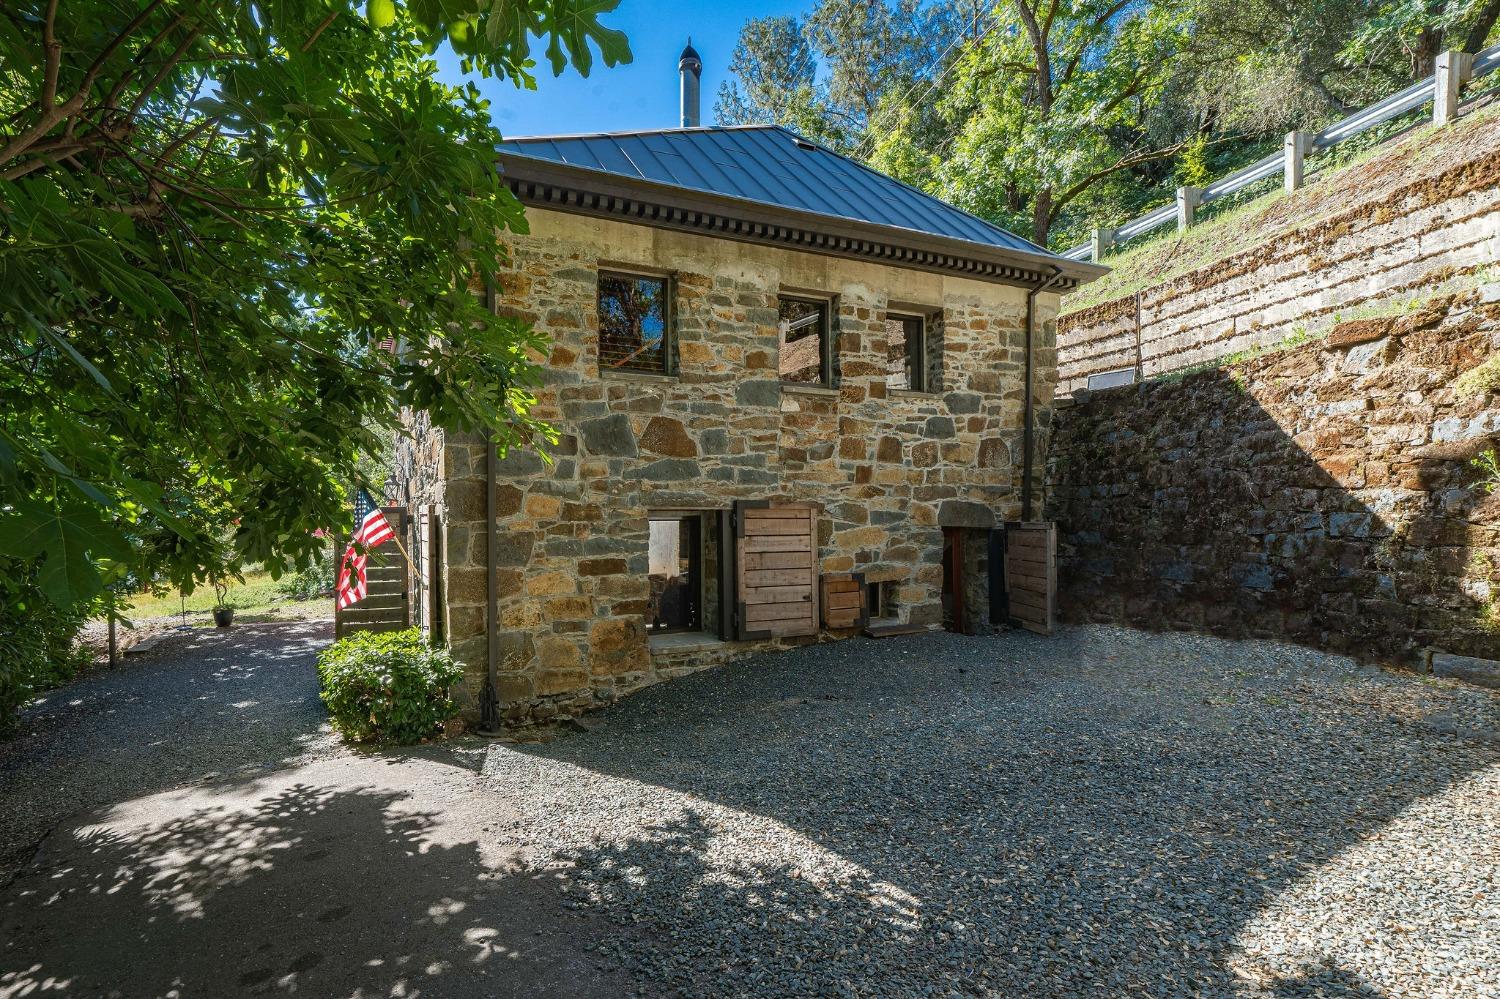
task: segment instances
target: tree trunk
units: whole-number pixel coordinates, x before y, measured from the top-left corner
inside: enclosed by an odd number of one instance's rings
[[[1464,50],[1470,53],[1477,53],[1483,46],[1495,24],[1500,18],[1500,0],[1492,0],[1481,10],[1477,21],[1471,29],[1464,45]]]
[[[1047,244],[1052,218],[1052,205],[1053,193],[1050,188],[1044,188],[1037,192],[1033,205],[1033,226],[1032,241],[1045,248]]]

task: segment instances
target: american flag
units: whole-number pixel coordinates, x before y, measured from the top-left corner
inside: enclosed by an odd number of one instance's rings
[[[336,590],[338,606],[344,609],[367,596],[367,553],[395,536],[394,530],[366,490],[359,489],[356,496],[354,519],[354,530],[344,556]]]

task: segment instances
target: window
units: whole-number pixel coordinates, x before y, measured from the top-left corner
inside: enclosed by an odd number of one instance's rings
[[[923,392],[928,390],[928,364],[926,340],[926,321],[922,316],[889,315],[885,324],[887,342],[886,355],[886,383],[888,387]]]
[[[649,548],[648,572],[650,588],[646,617],[646,627],[649,634],[702,630],[703,626],[703,578],[701,534],[702,518],[696,514],[653,514],[648,514]]]
[[[866,614],[869,619],[880,619],[891,615],[892,609],[889,605],[886,583],[879,581],[873,581],[866,584]]]
[[[780,378],[786,382],[804,384],[831,385],[831,364],[830,305],[825,301],[782,298],[779,303],[780,327],[779,367]]]
[[[1136,380],[1136,370],[1132,368],[1124,368],[1091,375],[1087,377],[1087,388],[1091,390],[1098,390],[1134,384]]]
[[[668,278],[600,272],[598,283],[599,353],[601,370],[624,370],[668,374],[672,371],[669,331],[669,282]]]

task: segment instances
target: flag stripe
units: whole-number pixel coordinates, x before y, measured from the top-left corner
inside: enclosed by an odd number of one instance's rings
[[[365,598],[367,594],[367,552],[395,538],[395,532],[381,510],[365,490],[361,489],[356,496],[354,518],[355,528],[344,556],[336,589],[338,605],[342,610]]]

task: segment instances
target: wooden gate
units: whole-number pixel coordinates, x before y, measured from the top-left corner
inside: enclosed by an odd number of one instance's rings
[[[813,507],[805,504],[772,505],[766,501],[736,501],[734,512],[736,590],[735,637],[745,640],[818,634],[819,604],[816,571],[816,520]]]
[[[408,530],[408,515],[403,507],[383,507],[382,511],[395,531],[395,538],[387,541],[370,552],[367,561],[367,594],[365,598],[347,608],[340,608],[335,594],[335,634],[337,639],[355,631],[398,631],[410,627],[411,618],[408,594],[410,583],[407,561],[395,539],[406,537]],[[345,535],[338,549],[340,562],[350,540]]]
[[[1048,522],[1010,522],[1005,525],[1005,583],[1009,616],[1022,627],[1044,635],[1050,635],[1054,627],[1056,587],[1055,553],[1056,549],[1056,524]]]

